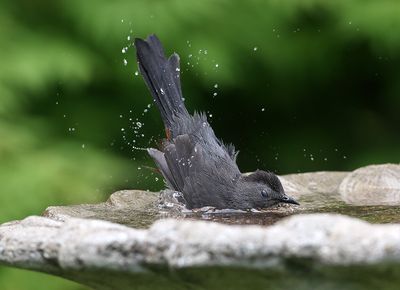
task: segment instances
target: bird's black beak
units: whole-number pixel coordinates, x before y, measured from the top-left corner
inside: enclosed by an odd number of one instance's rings
[[[289,196],[284,196],[280,201],[284,203],[294,204],[296,205],[300,205],[295,199]]]

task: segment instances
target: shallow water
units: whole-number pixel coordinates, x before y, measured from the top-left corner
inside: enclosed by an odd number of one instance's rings
[[[190,211],[177,204],[170,203],[165,208],[144,211],[138,210],[130,211],[128,215],[126,210],[115,213],[113,221],[137,228],[147,228],[156,220],[164,218],[171,218],[197,220],[203,220],[228,224],[247,225],[258,225],[269,226],[286,217],[294,214],[323,213],[335,213],[342,214],[358,218],[373,223],[400,223],[400,206],[355,206],[346,204],[335,197],[324,194],[313,194],[305,196],[299,198],[300,206],[283,204],[276,207],[257,211],[219,210],[207,208]]]
[[[310,213],[333,213],[342,214],[362,219],[372,223],[400,223],[400,207],[396,206],[392,207],[388,206],[351,206],[341,202],[336,202],[335,204],[331,204],[328,206],[313,208],[300,206],[296,208],[293,206],[287,207],[283,206],[279,208],[270,209],[266,209],[259,212],[246,212],[240,213],[236,212],[230,213],[225,212],[187,213],[184,216],[185,218],[211,221],[229,224],[254,224],[267,226],[271,225],[285,217],[295,214]]]

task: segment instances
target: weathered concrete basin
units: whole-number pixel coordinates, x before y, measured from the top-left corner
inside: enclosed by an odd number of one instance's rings
[[[140,191],[121,191],[112,195],[107,202],[99,204],[58,207],[49,207],[41,217],[33,216],[20,221],[9,222],[0,226],[0,264],[49,273],[73,280],[96,289],[320,289],[397,289],[400,282],[400,213],[396,194],[396,175],[400,165],[382,165],[360,170],[356,173],[330,172],[307,173],[283,176],[282,181],[287,192],[297,197],[303,203],[301,207],[284,206],[259,212],[237,212],[206,209],[190,212],[173,203],[173,196],[167,193],[162,194]],[[363,186],[349,186],[349,178],[353,176],[361,181],[360,172],[367,172],[370,177],[374,171],[381,177],[374,180],[374,190],[381,186],[385,193],[383,202],[375,196],[373,205],[356,206],[348,203],[347,196],[352,196],[352,202],[360,195],[359,201],[364,199],[363,192],[354,192]],[[392,197],[391,206],[387,206],[388,196]],[[336,214],[335,212],[351,215],[359,218]],[[385,178],[386,170],[391,178]],[[213,223],[209,220],[225,223]]]

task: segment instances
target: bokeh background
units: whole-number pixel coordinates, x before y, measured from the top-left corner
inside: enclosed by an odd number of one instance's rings
[[[244,172],[260,168],[273,170],[280,174],[320,170],[351,170],[371,163],[400,162],[400,2],[396,0],[266,0],[201,0],[133,0],[107,1],[1,0],[0,5],[0,223],[40,213],[49,205],[104,201],[110,193],[119,189],[136,188],[155,190],[162,188],[163,180],[145,167],[153,165],[141,147],[155,146],[163,131],[161,121],[141,78],[137,75],[133,39],[156,33],[162,41],[168,54],[177,51],[181,57],[183,88],[189,110],[205,110],[217,134],[225,141],[234,143],[241,152],[238,161]],[[85,289],[77,284],[41,274],[0,267],[0,286],[1,290],[30,289]]]

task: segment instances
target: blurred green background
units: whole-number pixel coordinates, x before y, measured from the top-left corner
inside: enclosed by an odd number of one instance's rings
[[[400,162],[400,2],[396,0],[290,0],[207,0],[61,1],[1,0],[0,8],[0,222],[41,213],[48,205],[92,202],[104,200],[113,191],[126,188],[161,189],[163,182],[145,167],[153,164],[144,152],[133,147],[155,146],[163,131],[161,120],[137,71],[132,41],[134,37],[143,37],[156,32],[169,54],[175,51],[181,55],[183,89],[188,109],[206,111],[217,135],[228,142],[233,142],[241,152],[238,161],[244,172],[260,168],[273,170],[280,174],[320,170],[351,170],[371,163]],[[0,267],[0,289],[84,289],[74,283],[40,274]]]

